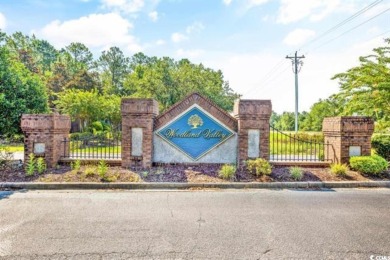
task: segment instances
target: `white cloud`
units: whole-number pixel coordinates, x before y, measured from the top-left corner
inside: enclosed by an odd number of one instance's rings
[[[316,35],[315,31],[307,29],[295,29],[295,30],[291,32],[285,37],[283,41],[285,44],[294,46],[303,44],[304,43],[309,39],[314,36]]]
[[[5,29],[6,27],[6,18],[1,12],[0,14],[0,29]]]
[[[110,10],[118,11],[126,13],[126,14],[135,13],[139,12],[144,6],[145,4],[144,0],[102,0],[102,6]]]
[[[188,40],[188,36],[185,35],[177,32],[175,34],[174,32],[171,36],[172,41],[176,43],[182,42],[183,41]]]
[[[154,22],[156,22],[158,19],[158,12],[156,11],[152,11],[154,12],[150,12],[148,15],[150,19]]]
[[[200,56],[200,55],[204,53],[204,50],[198,49],[186,50],[180,49],[176,51],[176,55],[181,58],[196,58]]]
[[[128,51],[134,52],[139,51],[142,49],[134,37],[129,32],[133,26],[132,24],[118,14],[114,13],[109,13],[107,14],[93,14],[76,19],[62,22],[58,20],[53,21],[41,29],[33,32],[42,37],[47,39],[58,48],[64,47],[72,42],[81,42],[92,48],[106,49],[112,46],[116,46],[121,47]]]
[[[286,24],[298,21],[308,17],[312,21],[320,21],[328,15],[336,11],[345,10],[347,4],[342,5],[340,0],[312,0],[308,1],[286,0],[282,0],[281,5],[278,12],[277,22],[279,23]]]
[[[171,35],[171,40],[176,43],[182,42],[186,40],[188,40],[190,35],[195,33],[199,33],[204,29],[204,25],[200,22],[197,22],[197,21],[192,24],[188,26],[187,27],[185,33],[182,33],[176,32]]]
[[[156,45],[160,46],[165,44],[166,42],[163,40],[161,39],[156,41]]]
[[[231,4],[232,0],[223,0],[223,4],[226,4],[224,5],[229,6]]]
[[[247,3],[247,7],[250,8],[264,4],[268,2],[270,0],[248,0]]]
[[[194,23],[187,27],[186,29],[186,33],[188,34],[197,33],[201,32],[204,28],[204,25],[200,22],[194,22]]]

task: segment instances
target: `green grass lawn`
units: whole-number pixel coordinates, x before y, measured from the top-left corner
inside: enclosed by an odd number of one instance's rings
[[[321,135],[321,132],[300,132],[296,135],[295,132],[287,132],[279,133],[275,131],[271,131],[270,138],[270,154],[273,155],[318,155],[316,156],[323,155],[324,146]]]
[[[9,152],[21,152],[19,151],[23,152],[24,150],[24,146],[22,145],[2,145],[0,146],[0,150],[1,150]]]
[[[75,154],[79,153],[80,154],[96,153],[99,154],[120,154],[121,152],[121,146],[112,146],[108,147],[100,146],[98,147],[94,147],[76,148],[70,150],[70,151]]]

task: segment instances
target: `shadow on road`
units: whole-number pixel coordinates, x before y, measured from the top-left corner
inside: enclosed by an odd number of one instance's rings
[[[0,188],[0,200],[7,199],[12,195],[15,193],[27,192],[27,190],[10,191],[6,190],[1,190]]]
[[[312,191],[317,192],[337,192],[337,191],[331,188],[304,188],[300,189],[287,189],[291,191],[304,192],[314,192]]]

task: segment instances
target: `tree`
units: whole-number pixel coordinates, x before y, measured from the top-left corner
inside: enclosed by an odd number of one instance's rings
[[[315,131],[322,131],[322,123],[324,118],[327,117],[337,116],[341,114],[344,106],[345,102],[335,96],[332,96],[324,100],[320,100],[311,106],[310,111],[305,118],[302,123],[302,130]]]
[[[31,72],[20,62],[13,59],[6,47],[2,46],[0,48],[0,133],[3,135],[11,135],[21,133],[20,125],[21,115],[24,113],[43,113],[48,112],[47,97],[44,84],[40,78]]]
[[[70,55],[65,56],[68,58],[67,64],[68,62],[68,67],[72,75],[74,75],[80,72],[81,71],[85,71],[89,69],[92,65],[93,57],[92,53],[89,50],[84,44],[77,42],[76,43],[72,43],[69,45],[65,47],[65,51]]]
[[[73,78],[66,82],[64,86],[64,89],[78,89],[88,91],[92,91],[90,90],[97,89],[101,94],[101,85],[99,79],[99,74],[96,72],[90,72],[86,70],[83,69],[73,76]]]
[[[43,74],[46,72],[51,70],[52,63],[53,64],[56,60],[58,55],[58,52],[48,41],[36,39],[34,35],[32,40],[32,44],[35,57],[36,57],[36,61],[40,70]]]
[[[270,125],[276,127],[278,123],[280,121],[280,117],[282,116],[278,115],[275,111],[272,111],[270,119]]]
[[[351,115],[356,113],[362,115],[372,116],[376,121],[390,127],[390,37],[384,40],[387,45],[373,49],[373,54],[359,58],[360,65],[350,69],[346,72],[335,75],[332,79],[339,80],[340,92],[336,96],[347,101],[344,110],[344,114]]]
[[[58,52],[50,43],[44,40],[40,40],[35,37],[35,34],[31,37],[24,34],[20,32],[18,32],[6,37],[6,45],[11,55],[17,59],[21,62],[32,72],[39,74],[43,74],[51,69],[51,64],[55,62],[57,58]]]
[[[103,83],[106,93],[112,94],[116,94],[121,95],[123,91],[123,82],[126,75],[130,72],[129,65],[130,59],[124,56],[123,52],[117,47],[112,47],[107,51],[103,51],[101,55],[95,65],[100,69]]]
[[[47,85],[49,97],[49,103],[50,107],[54,107],[55,106],[54,101],[57,100],[58,94],[59,92],[63,91],[67,83],[71,80],[71,76],[66,66],[63,62],[59,61],[58,61],[53,64],[52,69],[51,75],[47,80]]]
[[[67,89],[61,93],[55,103],[60,111],[62,113],[69,114],[72,120],[80,122],[80,129],[83,131],[95,121],[106,121],[117,128],[121,121],[120,108],[120,97],[112,95],[100,95],[97,90],[87,91],[76,89]]]
[[[281,116],[280,117],[279,121],[275,122],[275,128],[282,131],[293,131],[295,126],[295,116],[293,112],[283,112]]]
[[[137,58],[133,58],[132,61],[137,61],[132,66],[133,72],[127,75],[124,85],[124,93],[133,97],[155,98],[159,102],[161,111],[163,111],[193,92],[198,92],[208,97],[223,109],[228,110],[232,110],[234,102],[239,96],[229,86],[228,82],[224,81],[222,72],[206,68],[201,64],[197,65],[192,63],[186,59],[176,61],[168,57],[158,58],[154,57],[150,58],[146,57],[142,54],[137,54]]]

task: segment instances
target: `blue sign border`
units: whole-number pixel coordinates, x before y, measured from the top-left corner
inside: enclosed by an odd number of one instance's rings
[[[199,106],[197,105],[193,105],[184,112],[176,117],[175,119],[169,122],[155,131],[155,134],[160,137],[169,144],[187,156],[191,159],[195,161],[197,161],[204,156],[213,150],[217,147],[224,143],[228,140],[233,136],[235,135],[235,132],[234,132],[229,128],[215,119],[207,112]],[[222,141],[217,143],[209,148],[197,157],[194,157],[190,154],[161,134],[159,133],[163,130],[168,126],[173,124],[180,120],[195,109],[196,108],[202,112],[204,116],[205,116],[210,120],[229,133],[229,135]]]

